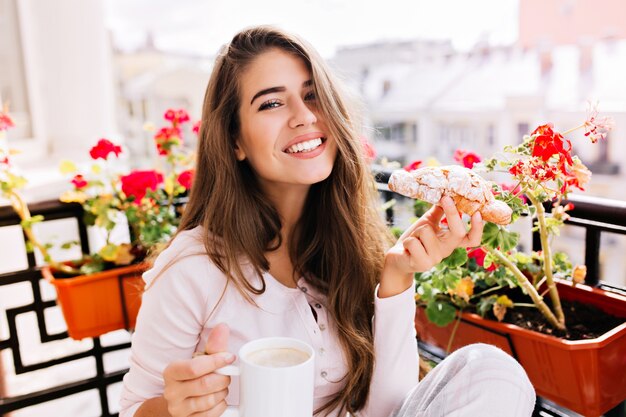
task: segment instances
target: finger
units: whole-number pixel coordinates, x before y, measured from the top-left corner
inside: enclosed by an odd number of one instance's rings
[[[410,236],[413,235],[416,229],[424,225],[425,223],[438,224],[440,220],[443,215],[443,210],[438,205],[434,205],[416,221],[405,230],[399,238],[398,240],[401,241]]]
[[[448,227],[452,235],[460,239],[466,236],[467,232],[464,224],[455,205],[454,200],[448,196],[444,196],[440,201],[448,223]]]
[[[208,411],[204,412],[194,413],[189,416],[190,417],[219,417],[223,415],[227,408],[227,404],[225,400],[223,400],[212,409]]]
[[[210,332],[207,341],[205,345],[205,353],[210,354],[227,351],[228,349],[228,343],[229,335],[230,331],[228,325],[224,323],[220,323],[213,328]]]
[[[228,388],[231,381],[231,377],[215,373],[212,373],[193,380],[185,381],[179,384],[179,389],[184,397],[193,397],[207,395]]]
[[[407,261],[409,269],[413,272],[423,272],[431,268],[434,264],[428,255],[421,241],[415,237],[409,237],[402,243],[408,256],[408,260]]]
[[[422,217],[425,221],[433,226],[438,226],[442,219],[444,214],[444,211],[439,203],[430,208]]]
[[[424,247],[421,241],[416,237],[409,237],[402,242],[405,252],[410,258],[417,259],[422,259],[428,256]]]
[[[431,226],[426,225],[418,230],[416,234],[424,249],[427,256],[436,263],[440,262],[442,249],[441,248],[442,244],[441,240],[437,237],[436,233]]]
[[[463,246],[470,247],[480,246],[484,227],[484,224],[481,214],[477,211],[472,215],[470,225],[470,230],[466,238],[466,244]]]
[[[192,359],[176,361],[167,366],[163,373],[164,380],[169,381],[183,381],[195,379],[211,373],[220,368],[232,363],[235,359],[235,355],[229,352],[223,352],[215,354],[200,356]]]
[[[192,397],[187,398],[185,401],[181,411],[186,415],[193,415],[193,413],[204,412],[212,410],[220,404],[227,397],[228,393],[227,388],[222,390],[205,395]]]

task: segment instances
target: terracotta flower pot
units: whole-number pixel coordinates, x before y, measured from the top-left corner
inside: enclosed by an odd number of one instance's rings
[[[133,329],[141,302],[141,295],[145,286],[140,274],[146,269],[145,263],[118,268],[98,273],[67,278],[55,278],[51,270],[46,267],[42,268],[42,273],[45,279],[55,287],[57,294],[57,300],[66,322],[69,336],[77,340],[90,337],[96,337],[108,332],[121,329]]]
[[[488,343],[499,347],[517,359],[525,369],[538,395],[588,417],[600,416],[626,399],[626,322],[595,339],[570,341],[524,329],[515,325],[484,319],[477,314],[463,313],[451,346],[451,351],[472,343]],[[559,282],[558,286],[562,299],[576,301],[597,307],[606,312],[626,319],[626,297],[583,285],[572,287],[570,282]],[[446,350],[456,321],[444,328],[438,327],[428,321],[423,308],[418,308],[415,320],[417,335],[423,341]]]

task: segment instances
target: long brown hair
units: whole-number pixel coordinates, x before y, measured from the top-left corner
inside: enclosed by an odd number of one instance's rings
[[[377,192],[371,174],[363,156],[358,124],[335,80],[322,59],[305,41],[270,26],[249,28],[237,34],[219,53],[205,94],[198,148],[196,173],[188,204],[185,209],[178,232],[200,226],[204,229],[205,245],[209,257],[246,299],[252,301],[252,294],[262,294],[266,287],[255,288],[246,279],[240,262],[244,257],[259,276],[270,267],[264,254],[281,246],[281,221],[277,211],[258,186],[254,173],[246,161],[238,162],[234,150],[240,127],[239,114],[241,91],[240,80],[243,73],[260,54],[276,48],[301,58],[310,71],[317,100],[317,110],[326,122],[330,134],[336,140],[338,151],[331,175],[325,180],[311,186],[301,218],[290,237],[290,256],[296,271],[303,274],[309,283],[328,296],[328,311],[337,324],[340,342],[348,362],[348,371],[344,378],[346,387],[314,413],[327,413],[339,406],[343,414],[363,409],[367,399],[374,366],[372,319],[374,290],[383,266],[384,251],[390,241],[388,232],[376,207]]]

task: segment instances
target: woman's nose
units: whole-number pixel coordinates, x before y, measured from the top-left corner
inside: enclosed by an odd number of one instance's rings
[[[293,100],[293,112],[289,124],[290,128],[295,128],[301,126],[306,126],[314,124],[317,122],[317,118],[305,101],[299,98]]]

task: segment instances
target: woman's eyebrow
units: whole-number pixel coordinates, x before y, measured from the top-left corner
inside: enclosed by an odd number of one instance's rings
[[[277,92],[283,92],[287,89],[283,86],[276,86],[278,87],[273,87],[261,90],[255,94],[250,103],[252,106],[252,104],[258,97],[269,94]],[[311,86],[313,84],[312,80],[307,80],[302,84],[302,88]]]

